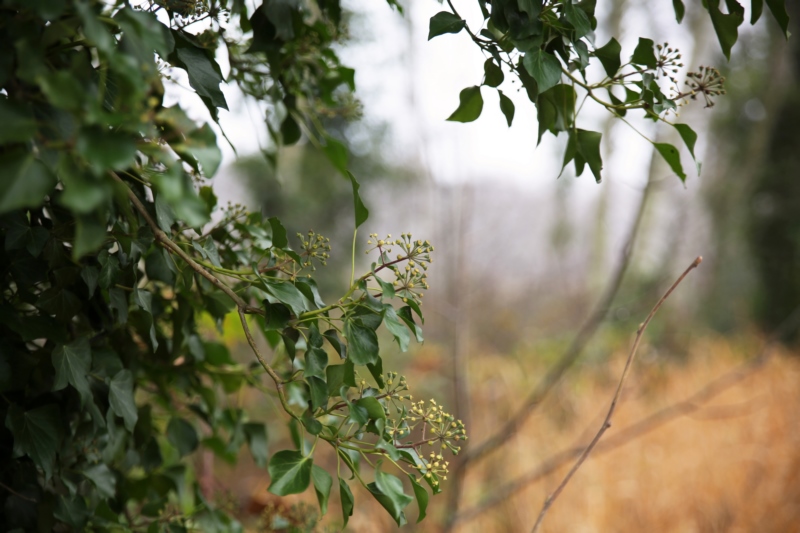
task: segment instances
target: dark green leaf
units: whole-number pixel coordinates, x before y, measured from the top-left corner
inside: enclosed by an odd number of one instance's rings
[[[321,513],[323,515],[327,514],[328,503],[330,492],[332,485],[332,479],[329,473],[322,468],[316,465],[312,466],[312,478]]]
[[[730,59],[730,53],[733,46],[736,42],[738,38],[738,27],[744,22],[744,9],[739,3],[734,0],[730,0],[726,1],[729,13],[724,15],[719,8],[719,0],[708,0],[706,6],[710,15],[711,21],[721,46],[723,53],[727,59]]]
[[[328,385],[323,379],[316,377],[309,377],[305,379],[309,386],[310,392],[311,408],[314,410],[325,407],[327,405],[328,395]]]
[[[457,16],[449,12],[443,11],[436,14],[430,19],[428,41],[435,37],[446,33],[450,33],[454,34],[459,32],[465,27],[466,22]]]
[[[172,417],[169,422],[167,427],[166,434],[168,440],[176,449],[179,453],[181,457],[187,455],[195,450],[198,446],[199,442],[197,433],[193,426],[183,418],[176,417]]]
[[[411,482],[414,494],[416,498],[419,510],[419,514],[417,523],[421,522],[426,516],[426,511],[429,499],[429,496],[425,488],[418,483],[415,476],[412,474],[408,474],[409,478]]]
[[[402,483],[400,479],[392,475],[381,472],[381,463],[379,462],[375,472],[375,482],[368,484],[367,488],[375,498],[389,513],[396,522],[399,527],[406,523],[406,518],[403,510],[414,498],[404,493]]]
[[[281,496],[300,493],[306,490],[310,483],[312,467],[312,457],[307,457],[297,451],[285,450],[277,453],[269,460],[268,470],[271,478],[271,482],[268,488],[269,492]]]
[[[405,325],[399,318],[395,310],[391,305],[387,304],[384,308],[383,313],[383,318],[385,326],[392,334],[403,352],[407,351],[410,338],[409,331]]]
[[[276,330],[282,330],[287,326],[291,318],[291,311],[287,306],[281,303],[271,304],[268,300],[264,300],[265,315],[264,320],[265,329],[269,331]]]
[[[367,327],[361,325],[353,320],[349,320],[345,322],[344,335],[348,342],[348,349],[349,359],[356,365],[362,366],[370,363],[374,363],[378,358],[379,348],[377,336],[373,330]]]
[[[609,78],[613,78],[617,73],[621,65],[621,60],[620,56],[621,52],[621,47],[617,40],[612,37],[608,43],[602,47],[595,50],[594,54],[600,61],[603,66],[606,73]]]
[[[691,127],[685,124],[674,124],[675,129],[677,130],[688,149],[694,161],[695,161],[698,175],[700,172],[700,164],[697,160],[694,151],[697,138],[697,135]]]
[[[58,496],[58,501],[54,515],[57,519],[75,528],[82,529],[86,522],[89,515],[87,507],[84,498],[78,494],[70,497],[62,495]]]
[[[576,95],[574,88],[572,86],[564,84],[559,84],[547,91],[540,94],[537,102],[539,129],[539,143],[545,131],[549,131],[555,134],[561,131],[569,131],[572,127],[574,118]]]
[[[654,143],[655,147],[673,171],[677,174],[681,181],[685,182],[686,177],[681,164],[679,151],[671,144],[663,143]]]
[[[87,161],[91,165],[99,170],[112,169],[126,169],[133,161],[136,151],[136,146],[134,141],[129,135],[108,129],[95,128],[82,129],[78,136],[76,147],[78,151]]]
[[[561,63],[556,56],[541,49],[537,48],[525,54],[523,64],[528,73],[535,79],[538,85],[539,92],[543,93],[558,84],[561,78]]]
[[[602,181],[601,173],[602,167],[602,160],[600,152],[600,145],[602,133],[578,129],[577,132],[577,149],[579,153],[589,166],[598,184]]]
[[[273,246],[280,248],[284,248],[289,245],[286,230],[278,218],[272,217],[268,219],[272,233],[272,238]]]
[[[455,121],[465,123],[475,121],[481,114],[483,106],[483,100],[479,86],[474,86],[463,89],[460,93],[459,97],[460,103],[458,108],[448,117],[447,121]]]
[[[506,96],[502,91],[498,90],[499,100],[500,107],[501,111],[505,117],[509,128],[512,124],[515,112],[515,106],[511,99]]]
[[[582,37],[588,34],[592,31],[591,23],[587,14],[583,9],[572,3],[572,0],[566,0],[564,3],[564,13],[566,20],[576,29],[576,38]]]
[[[350,517],[352,516],[354,508],[354,498],[350,489],[345,480],[340,477],[338,479],[339,483],[341,504],[343,519],[343,527],[346,527]]]
[[[87,401],[91,401],[91,392],[87,378],[87,374],[91,366],[91,351],[87,337],[81,337],[67,345],[59,345],[52,351],[52,362],[55,369],[55,378],[52,390],[60,390],[70,384],[79,392],[81,399],[81,405],[85,406]]]
[[[4,97],[0,97],[0,122],[3,126],[0,130],[0,144],[15,142],[27,142],[34,136],[37,130],[37,124],[30,110],[25,105],[16,105]]]
[[[326,136],[323,151],[333,165],[340,173],[346,177],[348,177],[348,170],[347,170],[349,159],[347,148],[342,142],[330,136]]]
[[[323,428],[323,426],[314,416],[311,412],[307,410],[303,414],[301,420],[304,426],[309,434],[314,436],[319,435]]]
[[[126,369],[122,369],[112,378],[109,384],[109,402],[111,407],[117,415],[123,418],[126,429],[132,433],[138,419],[138,412],[134,401],[133,382],[133,377],[130,371]]]
[[[88,96],[86,92],[75,75],[67,70],[57,70],[57,71],[41,75],[38,79],[39,85],[46,97],[53,106],[67,110],[77,111],[84,105],[84,99]]]
[[[394,298],[395,294],[394,286],[390,283],[383,280],[376,274],[374,277],[377,282],[381,288],[382,292],[382,296],[388,299]]]
[[[116,492],[116,479],[113,473],[106,464],[100,463],[88,468],[82,471],[83,475],[90,480],[97,490],[100,495],[109,499],[114,497]]]
[[[651,69],[655,69],[657,65],[657,60],[654,51],[654,42],[650,39],[640,37],[631,59],[631,62],[638,65],[643,65]]]
[[[222,159],[222,154],[217,144],[216,136],[214,132],[208,124],[204,124],[201,128],[194,129],[183,137],[180,142],[174,142],[170,143],[171,148],[196,170],[202,170],[204,176],[208,178],[213,177],[218,169]]]
[[[5,423],[5,427],[10,430],[14,438],[13,442],[14,456],[28,455],[38,467],[43,470],[47,479],[51,478],[57,453],[60,447],[63,436],[63,419],[59,408],[53,404],[45,405],[25,412],[13,403],[9,408]]]
[[[398,316],[402,319],[405,323],[415,334],[417,342],[421,343],[424,341],[422,329],[415,324],[411,310],[410,306],[404,306],[397,311]]]
[[[328,340],[331,345],[336,351],[343,360],[347,357],[346,346],[339,337],[338,332],[332,329],[324,332],[323,334],[324,338]]]
[[[44,198],[53,188],[56,184],[56,179],[42,162],[34,158],[32,154],[21,150],[13,150],[0,155],[0,166],[3,176],[0,180],[0,214],[16,209],[27,207],[35,207],[41,204]]]
[[[685,8],[684,4],[682,0],[673,0],[673,7],[676,17],[676,21],[680,24],[684,18],[685,12]],[[758,1],[764,1],[762,0],[755,0]]]
[[[82,215],[76,218],[76,229],[72,255],[74,260],[78,260],[87,254],[96,250],[104,243],[107,237],[107,229],[106,224],[97,219],[97,215]]]
[[[307,350],[305,357],[305,362],[304,377],[310,377],[312,376],[324,379],[325,375],[325,369],[328,364],[328,357],[326,352],[320,348],[312,347]]]
[[[363,202],[359,194],[360,186],[353,174],[348,171],[346,173],[351,182],[354,202],[355,222],[355,228],[357,228],[367,220],[369,216],[369,211]]]
[[[789,24],[789,17],[785,5],[785,0],[766,0],[767,5],[778,23],[785,37],[788,39],[790,35],[788,28]]]
[[[266,291],[278,300],[286,305],[291,309],[295,316],[299,316],[303,312],[308,310],[304,296],[290,281],[279,281],[268,278],[264,278],[265,286]]]
[[[252,456],[257,466],[263,468],[267,465],[268,453],[268,443],[266,426],[261,423],[255,423],[252,422],[243,424],[243,429],[246,440]]]
[[[195,89],[200,96],[208,98],[214,106],[228,110],[225,98],[218,85],[224,81],[219,71],[219,66],[209,57],[205,51],[192,45],[187,45],[176,48],[175,52],[183,67],[187,71],[190,85]]]
[[[354,369],[352,361],[347,360],[343,363],[338,365],[331,365],[326,368],[326,379],[328,387],[328,396],[334,396],[339,395],[342,386],[351,387],[356,387]]]
[[[483,84],[491,87],[497,87],[504,81],[504,75],[501,67],[496,64],[494,59],[490,58],[484,62],[484,72],[485,76]]]
[[[369,419],[373,420],[386,419],[386,415],[382,404],[378,400],[373,397],[364,397],[354,402],[354,404],[365,409],[368,415]]]

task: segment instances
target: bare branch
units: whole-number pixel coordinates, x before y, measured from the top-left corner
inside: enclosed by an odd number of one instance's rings
[[[607,414],[599,430],[590,443],[581,454],[576,462],[556,489],[545,501],[532,531],[534,533],[538,530],[547,512],[579,468],[584,463],[603,435],[611,425],[611,420],[620,399],[621,392],[627,377],[629,370],[639,346],[644,332],[653,317],[669,296],[688,274],[702,262],[702,257],[698,256],[659,300],[650,312],[644,322],[639,326],[632,347],[625,364],[624,368]]]

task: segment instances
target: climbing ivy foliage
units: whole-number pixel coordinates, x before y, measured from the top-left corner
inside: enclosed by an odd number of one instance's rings
[[[601,133],[582,129],[578,125],[578,116],[584,101],[589,100],[622,120],[630,112],[639,112],[646,118],[673,126],[700,170],[694,151],[697,135],[688,125],[670,121],[680,107],[701,97],[708,108],[713,106],[715,97],[724,94],[724,79],[716,69],[702,66],[696,71],[690,71],[679,81],[684,66],[679,50],[641,36],[635,49],[625,52],[614,36],[606,43],[596,43],[594,31],[597,27],[596,0],[476,0],[484,21],[472,29],[461,16],[452,2],[447,0],[448,10],[439,12],[430,19],[429,40],[440,35],[465,32],[486,57],[482,83],[462,90],[459,96],[460,104],[447,120],[462,122],[476,121],[483,111],[483,88],[497,90],[500,109],[510,128],[515,114],[514,102],[498,88],[508,72],[518,81],[536,107],[540,142],[545,133],[559,134],[565,132],[568,138],[562,168],[573,162],[577,177],[588,167],[598,183],[602,180]],[[718,0],[709,0],[701,3],[708,13],[724,54],[729,60],[731,49],[738,37],[738,29],[744,21],[744,7],[736,0],[725,0],[724,14]],[[686,179],[679,151],[674,145],[648,140],[681,180]],[[783,0],[767,0],[767,5],[787,38],[788,19]],[[751,0],[751,23],[756,24],[763,11],[763,0]],[[686,15],[683,0],[672,0],[677,23]]]
[[[351,485],[360,483],[400,525],[407,521],[406,508],[415,500],[418,521],[425,517],[430,496],[445,486],[449,459],[467,439],[465,426],[434,400],[414,401],[405,378],[382,366],[380,338],[391,339],[404,352],[413,340],[422,342],[422,302],[435,247],[424,238],[369,235],[366,243],[372,267],[356,276],[354,234],[352,275],[339,300],[323,302],[312,274],[332,253],[327,237],[314,232],[288,231],[277,218],[218,205],[210,180],[222,162],[215,127],[192,120],[180,104],[166,104],[165,89],[172,84],[205,106],[211,123],[228,107],[229,86],[260,102],[271,141],[264,155],[274,163],[278,146],[305,140],[319,147],[353,189],[354,231],[369,219],[343,144],[324,130],[322,118],[358,116],[353,70],[341,64],[335,50],[346,35],[339,0],[155,0],[0,0],[0,417],[1,531],[241,531],[235,511],[200,489],[189,457],[199,449],[234,463],[244,447],[271,478],[270,491],[280,496],[313,489],[323,515],[336,491],[344,525],[357,507]],[[658,121],[682,99],[702,95],[708,104],[721,91],[719,74],[711,68],[697,71],[681,94],[667,98],[655,79],[680,61],[677,53],[643,38],[626,63],[616,41],[593,47],[594,2],[480,1],[487,24],[475,35],[452,8],[433,17],[429,36],[466,31],[488,54],[483,85],[465,89],[451,120],[472,121],[483,111],[482,87],[498,88],[509,71],[518,76],[539,112],[540,133],[569,133],[566,161],[600,176],[599,133],[576,128],[575,115],[578,89],[620,116],[635,109]],[[201,337],[197,323],[208,315],[221,329],[227,317],[235,316],[252,352],[252,364],[236,363],[224,345]],[[230,399],[245,386],[277,398],[283,418],[265,423]],[[293,447],[269,453],[269,431],[287,421]],[[729,43],[736,2],[729,0],[728,14],[710,13]],[[597,83],[586,82],[588,64],[597,58],[607,74]],[[334,450],[336,468],[315,463],[315,452],[323,446]],[[655,145],[680,176],[680,159],[674,146]],[[511,125],[515,105],[501,93],[500,108]],[[696,136],[686,125],[674,125],[691,150]],[[766,1],[780,23],[781,1]]]

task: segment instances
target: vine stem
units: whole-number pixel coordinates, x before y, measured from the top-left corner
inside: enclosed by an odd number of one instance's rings
[[[600,428],[590,443],[581,454],[576,462],[555,490],[546,499],[531,532],[536,533],[539,529],[547,512],[583,463],[584,463],[603,435],[611,426],[611,420],[619,402],[622,390],[645,330],[656,313],[670,295],[689,273],[694,269],[699,266],[703,259],[699,255],[686,269],[658,301],[643,322],[639,326],[632,346],[606,416],[602,423]]]

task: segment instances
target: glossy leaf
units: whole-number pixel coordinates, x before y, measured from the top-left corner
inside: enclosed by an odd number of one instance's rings
[[[350,518],[353,514],[354,508],[354,498],[350,489],[345,480],[340,477],[338,479],[339,483],[340,495],[343,520],[343,526],[346,526]]]
[[[561,78],[561,63],[556,56],[538,48],[525,54],[523,64],[528,73],[537,81],[539,93],[543,93],[558,84]]]
[[[700,162],[698,162],[694,152],[695,145],[697,140],[697,135],[691,127],[685,124],[674,124],[675,129],[677,130],[688,149],[692,157],[696,164],[696,170],[699,175],[700,173]]]
[[[312,467],[312,458],[304,456],[300,451],[285,450],[275,453],[269,462],[268,469],[271,478],[271,482],[268,488],[269,492],[281,496],[300,493],[306,490],[310,484]]]
[[[685,8],[684,4],[682,0],[673,0],[673,7],[675,14],[676,20],[680,25],[685,15]],[[757,18],[754,13],[754,17]],[[764,0],[759,0],[762,1]]]
[[[348,171],[346,173],[351,182],[354,202],[355,222],[355,228],[357,228],[363,224],[369,217],[369,211],[364,204],[359,193],[360,186],[353,174]]]
[[[789,19],[784,0],[765,0],[767,5],[775,18],[785,37],[788,39],[790,35],[788,28],[789,24]]]
[[[501,67],[497,65],[494,59],[490,58],[484,62],[484,85],[497,88],[504,80],[504,75]]]
[[[686,178],[680,159],[679,151],[672,145],[667,143],[654,143],[654,146],[670,167],[678,176],[682,182],[685,182]]]
[[[167,427],[166,434],[168,440],[176,449],[181,456],[185,456],[192,452],[198,447],[199,441],[196,431],[192,425],[183,418],[176,417],[172,417],[169,422]]]
[[[356,365],[362,366],[377,361],[379,350],[378,340],[374,330],[364,326],[353,320],[345,321],[344,334],[348,342],[348,358]]]
[[[447,33],[458,33],[465,27],[466,22],[450,12],[443,11],[436,14],[430,19],[429,28],[428,41],[435,37]]]
[[[0,154],[0,166],[3,170],[3,178],[0,182],[0,213],[8,212],[14,209],[26,207],[37,207],[56,184],[56,179],[43,163],[34,158],[32,154],[27,154],[19,149]]]
[[[26,411],[24,411],[14,404],[9,407],[5,423],[5,427],[10,430],[13,438],[14,455],[28,455],[37,466],[43,470],[47,479],[52,477],[56,455],[59,449],[63,436],[63,421],[61,413],[57,406],[52,403]]]
[[[320,507],[320,511],[323,516],[327,513],[329,496],[332,485],[332,478],[326,470],[316,465],[313,465],[311,474],[314,487],[318,502]]]
[[[376,500],[383,506],[399,526],[405,525],[407,521],[403,510],[414,498],[404,493],[402,483],[400,479],[390,474],[387,474],[381,471],[381,463],[379,462],[375,472],[375,482],[368,484],[367,488]]]
[[[138,412],[134,401],[133,382],[133,377],[131,372],[126,369],[122,369],[113,377],[109,383],[109,402],[111,407],[117,415],[123,418],[126,429],[132,433],[138,419]]]
[[[81,399],[81,405],[85,406],[87,402],[91,400],[91,393],[87,377],[91,364],[91,351],[88,340],[82,337],[67,345],[59,345],[52,351],[52,362],[55,369],[55,379],[53,385],[53,391],[61,390],[69,384],[79,392]]]
[[[417,523],[421,522],[426,516],[426,512],[429,500],[429,496],[426,489],[421,485],[418,482],[413,474],[409,474],[408,476],[411,482],[413,491],[419,508],[419,513]]]
[[[479,86],[474,86],[463,89],[460,93],[459,97],[460,103],[457,109],[446,119],[449,121],[463,122],[463,123],[475,121],[481,114],[483,107],[483,100]]]
[[[410,337],[409,331],[405,325],[400,319],[392,306],[387,304],[384,308],[383,313],[384,324],[393,336],[401,350],[403,352],[407,351]]]
[[[515,106],[511,99],[506,96],[502,91],[498,90],[499,99],[499,103],[501,111],[505,117],[507,122],[508,126],[511,127],[515,113]]]
[[[733,46],[738,39],[738,27],[744,22],[744,8],[735,0],[726,1],[729,13],[724,15],[719,8],[719,0],[708,0],[707,7],[712,23],[724,55],[728,59],[730,59],[730,53]]]
[[[267,430],[265,425],[261,423],[250,422],[243,424],[243,431],[249,448],[255,464],[261,468],[266,467],[268,458],[268,447]]]
[[[595,50],[594,54],[600,61],[608,77],[611,78],[617,74],[621,65],[621,47],[617,40],[613,37],[605,45]]]
[[[657,65],[657,60],[654,51],[654,43],[652,39],[642,38],[640,37],[637,45],[631,58],[632,63],[645,66],[651,69],[655,69]]]

